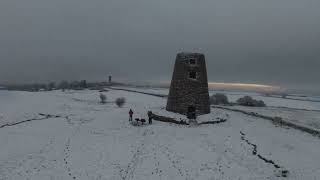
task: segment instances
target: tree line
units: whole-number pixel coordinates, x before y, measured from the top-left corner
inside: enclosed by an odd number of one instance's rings
[[[93,89],[97,90],[102,89],[107,86],[111,85],[111,83],[105,82],[92,82],[88,83],[86,80],[76,81],[68,81],[64,80],[58,83],[54,82],[44,83],[21,84],[17,84],[5,85],[6,89],[10,90],[25,91],[30,91],[34,92],[41,91],[63,90],[81,90],[89,88],[89,89]],[[118,84],[120,83],[112,83],[112,85]]]

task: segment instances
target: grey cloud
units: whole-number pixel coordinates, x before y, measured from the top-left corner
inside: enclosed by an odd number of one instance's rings
[[[196,51],[206,53],[210,81],[229,82],[262,83],[300,87],[319,87],[320,47],[320,0],[271,0],[267,1],[247,0],[165,0],[161,1],[153,0],[110,0],[106,1],[98,0],[0,0],[0,82],[30,82],[69,79],[84,79],[101,80],[112,74],[120,79],[129,80],[170,80],[176,52],[182,51]]]

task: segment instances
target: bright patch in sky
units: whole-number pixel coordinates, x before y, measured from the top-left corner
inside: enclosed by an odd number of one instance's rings
[[[211,88],[215,88],[232,89],[250,90],[263,91],[280,91],[285,90],[279,86],[266,85],[262,84],[256,84],[238,83],[225,83],[213,82],[209,82],[209,87]]]

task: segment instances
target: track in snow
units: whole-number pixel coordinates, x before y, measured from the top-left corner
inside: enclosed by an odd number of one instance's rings
[[[40,116],[45,116],[41,118],[37,118],[25,120],[13,123],[5,124],[0,126],[0,128],[8,127],[18,125],[23,123],[35,121],[46,120],[52,118],[63,118],[68,119],[68,116],[64,117],[63,117],[59,115],[55,115],[45,114],[39,113]]]
[[[128,180],[133,178],[134,177],[134,173],[138,165],[142,163],[142,159],[141,157],[145,149],[145,145],[147,136],[149,136],[150,130],[148,129],[146,129],[143,133],[142,135],[143,137],[140,144],[133,155],[130,161],[125,169],[120,168],[120,175],[122,180]],[[152,131],[151,133],[153,133]]]
[[[256,156],[260,159],[264,161],[265,163],[273,165],[276,169],[280,169],[281,167],[280,165],[276,163],[272,160],[266,158],[260,154],[259,154],[257,149],[257,145],[252,143],[245,137],[247,135],[241,131],[240,132],[241,136],[241,140],[245,141],[248,145],[252,146],[253,148],[252,154]],[[281,176],[283,177],[287,177],[289,172],[288,170],[284,170],[282,167],[283,170],[281,170]]]

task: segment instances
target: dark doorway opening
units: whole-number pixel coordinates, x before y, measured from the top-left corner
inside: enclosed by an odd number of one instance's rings
[[[194,106],[189,106],[187,112],[187,118],[190,119],[196,119],[196,107]]]

